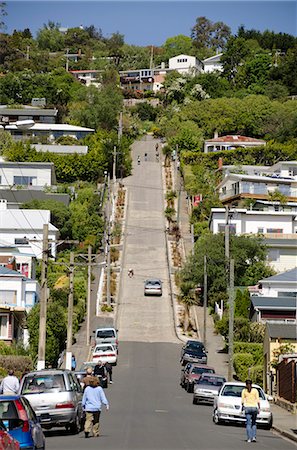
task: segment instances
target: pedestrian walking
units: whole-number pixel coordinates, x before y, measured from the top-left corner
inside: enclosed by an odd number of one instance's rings
[[[92,431],[94,437],[99,437],[100,417],[101,411],[103,403],[108,411],[109,405],[108,401],[100,384],[98,378],[92,377],[89,383],[84,392],[82,401],[82,405],[84,410],[86,414],[86,418],[84,430],[85,434],[85,438],[89,438]]]
[[[113,384],[112,375],[113,369],[113,367],[110,363],[106,362],[105,365],[106,371],[108,375],[110,385],[111,384]]]
[[[100,359],[94,368],[94,375],[99,378],[101,386],[105,388],[107,387],[107,372],[105,367],[102,361]]]
[[[80,383],[83,389],[84,390],[89,384],[89,383],[93,376],[93,371],[92,367],[88,367],[86,370],[86,375],[82,378]]]
[[[144,155],[145,162],[146,161],[147,161],[148,156],[146,152]]]
[[[14,375],[14,370],[9,370],[8,374],[2,381],[0,387],[0,392],[5,395],[9,395],[18,393],[19,387],[19,382],[18,378]]]
[[[130,268],[128,271],[128,275],[131,279],[134,275],[134,270]]]
[[[257,416],[260,410],[260,406],[259,393],[257,389],[252,387],[252,381],[248,379],[246,382],[246,387],[243,389],[241,399],[242,397],[242,410],[244,411],[246,418],[246,424],[247,442],[256,442],[256,422]]]
[[[157,143],[156,142],[155,147],[156,152],[158,152],[159,144]]]
[[[75,355],[72,355],[71,366],[71,370],[74,371],[75,371],[76,367],[77,363],[76,365],[76,360]]]

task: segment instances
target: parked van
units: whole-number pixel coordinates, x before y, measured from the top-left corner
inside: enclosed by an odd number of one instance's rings
[[[114,345],[118,348],[118,338],[117,331],[115,328],[109,327],[106,327],[102,328],[98,328],[95,332],[95,341],[96,345],[99,344],[105,344],[109,343]]]

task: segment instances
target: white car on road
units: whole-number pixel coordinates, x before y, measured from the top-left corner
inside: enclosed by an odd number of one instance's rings
[[[241,407],[241,395],[242,391],[245,387],[245,383],[241,382],[226,382],[221,388],[218,394],[214,399],[213,420],[217,425],[224,422],[240,422],[245,423],[246,419]],[[269,397],[265,394],[263,390],[259,385],[253,384],[253,387],[257,389],[259,393],[260,405],[260,412],[257,417],[257,424],[260,425],[267,429],[271,428],[273,420],[269,402]]]
[[[113,365],[117,365],[117,350],[115,346],[111,344],[100,344],[95,346],[92,357],[93,362],[96,362],[101,361],[104,363],[108,362],[109,363]]]

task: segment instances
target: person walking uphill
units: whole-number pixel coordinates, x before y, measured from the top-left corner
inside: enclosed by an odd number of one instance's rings
[[[252,387],[252,380],[246,380],[246,388],[243,389],[242,394],[242,409],[244,410],[246,418],[246,424],[247,442],[256,442],[256,423],[257,415],[260,410],[260,406],[259,393],[257,389]]]
[[[109,407],[109,404],[107,399],[101,386],[100,385],[99,381],[96,377],[92,377],[92,378],[89,382],[89,384],[86,388],[83,395],[82,404],[83,408],[86,413],[86,418],[84,432],[85,430],[85,438],[89,438],[91,432],[93,427],[93,436],[98,438],[99,434],[99,423],[102,405],[103,403],[108,411]]]

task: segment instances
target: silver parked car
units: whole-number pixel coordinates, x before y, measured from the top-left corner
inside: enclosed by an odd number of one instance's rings
[[[210,403],[211,405],[214,401],[214,397],[217,396],[219,391],[221,387],[226,381],[225,377],[215,374],[203,373],[200,378],[194,386],[193,404],[197,404],[199,402]]]
[[[78,433],[81,429],[81,424],[83,419],[82,400],[82,389],[75,375],[70,370],[46,370],[31,372],[25,375],[21,381],[20,393],[28,399],[36,414],[43,428],[48,429],[55,427],[64,427],[74,434]]]

